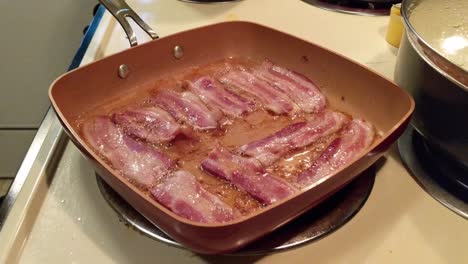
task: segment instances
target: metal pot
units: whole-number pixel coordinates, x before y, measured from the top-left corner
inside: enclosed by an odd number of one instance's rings
[[[395,81],[412,94],[416,102],[416,110],[412,122],[412,126],[429,141],[446,153],[452,158],[468,168],[468,72],[447,58],[445,54],[432,43],[423,37],[414,26],[410,18],[418,9],[422,3],[431,1],[440,5],[442,0],[404,0],[402,6],[402,15],[404,19],[406,32],[403,37],[398,54],[395,72]],[[445,23],[448,21],[442,21],[435,18],[427,23]],[[442,10],[434,8],[434,12],[441,12]]]

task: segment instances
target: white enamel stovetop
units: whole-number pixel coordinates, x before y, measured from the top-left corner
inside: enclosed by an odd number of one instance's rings
[[[65,140],[65,147],[55,171],[39,170],[35,175],[31,173],[24,183],[0,234],[0,263],[203,263],[243,263],[247,262],[272,263],[468,263],[468,222],[439,204],[420,188],[402,165],[395,146],[391,149],[377,174],[375,186],[367,202],[361,210],[350,222],[329,236],[300,248],[273,255],[253,257],[203,257],[184,250],[173,248],[152,240],[128,228],[118,220],[115,214],[103,199],[97,188],[93,170],[81,156],[73,144]],[[397,51],[384,42],[388,17],[363,17],[325,11],[308,5],[298,0],[246,0],[230,4],[204,5],[189,4],[173,0],[136,0],[127,2],[162,36],[203,25],[228,20],[247,20],[265,24],[324,46],[372,68],[392,80]],[[107,12],[103,17],[82,63],[89,62],[128,48],[128,43],[122,30]],[[31,162],[31,171],[41,167],[43,160],[39,157]],[[53,116],[48,119],[54,126],[58,126],[57,119]],[[138,32],[138,38],[148,40],[142,32]]]

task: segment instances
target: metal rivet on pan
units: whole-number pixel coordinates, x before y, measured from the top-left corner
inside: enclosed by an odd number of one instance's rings
[[[173,56],[177,59],[181,59],[183,57],[184,53],[183,48],[180,46],[176,45],[175,47],[174,45],[173,52]]]
[[[129,68],[126,64],[121,64],[118,69],[118,74],[120,78],[124,79],[128,77],[129,73],[130,73]]]

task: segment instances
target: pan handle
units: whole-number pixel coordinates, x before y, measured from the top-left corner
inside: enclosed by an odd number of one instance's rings
[[[159,37],[156,32],[154,32],[152,28],[142,20],[124,0],[98,0],[116,19],[120,24],[124,30],[132,47],[138,44],[136,36],[132,28],[127,20],[127,16],[128,17],[132,18],[135,22],[137,24],[153,39],[158,39]]]

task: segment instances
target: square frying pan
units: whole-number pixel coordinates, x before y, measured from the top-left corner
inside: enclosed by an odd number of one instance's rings
[[[142,20],[134,18],[136,14],[122,1],[102,1],[126,29],[132,48],[71,71],[58,78],[51,86],[49,94],[53,106],[68,136],[92,165],[98,174],[131,205],[151,222],[181,244],[199,253],[220,253],[234,251],[282,226],[313,207],[341,188],[374,163],[404,131],[414,109],[414,101],[407,93],[392,82],[365,67],[323,47],[265,26],[249,22],[227,22],[201,27],[158,39],[156,34]],[[258,60],[269,59],[281,65],[301,73],[314,81],[326,96],[329,104],[333,108],[367,120],[375,126],[379,136],[370,148],[347,166],[319,183],[288,198],[230,222],[219,224],[204,224],[191,221],[176,215],[134,186],[102,159],[86,142],[80,134],[77,120],[97,107],[142,93],[153,80],[177,73],[186,68],[210,63],[229,57],[246,57]],[[136,46],[136,39],[129,29],[128,22],[121,16],[130,16],[156,40]]]

